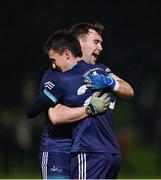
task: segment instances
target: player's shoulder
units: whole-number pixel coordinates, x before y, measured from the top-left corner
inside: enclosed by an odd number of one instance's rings
[[[45,80],[54,79],[52,78],[56,79],[55,78],[60,76],[60,72],[51,68],[50,68],[46,70],[42,77],[42,81],[47,81]]]
[[[104,64],[100,63],[96,63],[96,66],[101,68],[105,70],[107,68],[109,68]]]
[[[40,85],[41,87],[47,84],[51,84],[51,85],[56,83],[56,82],[60,80],[60,76],[61,72],[58,71],[51,68],[47,69],[49,70],[46,70],[42,77]]]
[[[93,67],[95,65],[92,64],[88,64],[90,63],[85,62],[85,60],[80,60],[78,63],[78,67]]]
[[[49,77],[54,75],[57,76],[62,72],[60,72],[57,70],[50,68],[48,69],[47,69],[43,75],[43,77]]]
[[[83,72],[89,69],[95,67],[92,65],[87,63],[83,60],[81,60],[79,61],[73,65],[73,67],[69,70],[63,73],[63,77],[64,76],[70,75],[68,76],[78,74]]]
[[[79,64],[78,68],[82,70],[83,71],[90,69],[94,69],[96,66],[92,64],[90,64],[86,62],[84,61],[86,60],[81,60],[79,63]]]
[[[100,68],[104,70],[104,72],[105,70],[107,74],[108,74],[112,73],[111,69],[104,64],[100,63],[95,64]]]

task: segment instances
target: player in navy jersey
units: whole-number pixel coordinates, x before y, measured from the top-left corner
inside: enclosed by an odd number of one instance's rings
[[[106,112],[96,116],[87,117],[86,119],[75,124],[75,127],[73,132],[73,136],[72,157],[71,165],[72,169],[72,178],[76,179],[81,178],[85,179],[88,178],[92,179],[95,178],[116,178],[117,173],[120,167],[120,152],[114,131],[113,125],[113,121],[112,112],[114,108],[114,104],[116,99],[114,92],[120,95],[130,97],[123,89],[127,89],[124,86],[124,81],[120,79],[113,74],[106,68],[106,72],[104,71],[105,67],[100,64],[94,66],[87,64],[83,61],[79,61],[70,71],[64,72],[61,76],[60,80],[63,85],[62,90],[65,95],[63,98],[64,102],[63,103],[68,106],[80,106],[87,103],[89,98],[91,94],[91,90],[87,88],[84,83],[83,76],[88,77],[87,79],[91,82],[95,78],[92,76],[103,75],[100,77],[110,77],[110,82],[106,84],[106,86],[104,90],[110,92],[111,102],[109,108]],[[53,50],[54,48],[49,46],[49,57],[56,60],[56,56]],[[49,89],[47,90],[55,97],[57,97],[57,94]],[[62,65],[58,60],[56,64],[63,69]],[[94,84],[93,82],[92,87],[92,89]],[[74,86],[71,85],[74,83]],[[68,88],[70,85],[70,89]]]
[[[48,177],[49,179],[54,178],[69,178],[69,162],[71,146],[71,134],[72,130],[70,125],[55,125],[53,126],[49,120],[48,120],[42,133],[41,143],[40,150],[40,158],[43,177]],[[41,85],[41,89],[46,90],[46,89],[55,90],[55,94],[57,92],[55,88],[55,84],[54,79],[58,84],[62,82],[59,79],[60,74],[58,71],[54,71],[50,68],[45,74],[42,79]],[[81,116],[78,120],[88,116],[88,112],[87,114],[86,111],[85,107],[80,107],[82,108],[78,108],[72,109],[72,114],[74,109],[75,112],[75,110],[80,114],[81,112]],[[49,91],[44,91],[56,104],[56,100],[57,101],[51,94],[49,96]],[[68,119],[71,120],[67,122],[70,122],[77,120],[75,119]],[[58,89],[59,94],[61,93],[60,89]],[[61,102],[61,98],[60,97],[59,102]],[[106,106],[102,107],[106,109]],[[45,103],[47,102],[46,100]]]
[[[96,61],[97,57],[102,49],[101,44],[102,39],[100,38],[100,34],[96,33],[96,27],[93,29],[93,27],[89,24],[88,24],[84,23],[86,24],[81,24],[81,28],[80,27],[79,25],[75,26],[76,28],[76,31],[74,32],[78,32],[79,28],[82,29],[84,28],[83,34],[83,36],[80,36],[80,34],[78,34],[78,38],[81,42],[81,44],[83,52],[89,63],[93,63],[93,65]],[[123,89],[122,86],[126,83],[120,79],[119,78],[115,76],[115,78],[119,79],[120,83],[119,88],[121,88],[123,92],[118,91],[114,92],[124,97],[128,97],[130,93],[128,93],[129,91],[129,87],[128,83],[127,86],[123,86]],[[49,111],[52,119],[52,117],[54,117],[53,120],[54,123],[59,123],[59,121],[62,123],[62,120],[59,119],[64,119],[62,118],[64,117],[60,118],[57,114],[56,112],[60,112],[61,106],[59,106],[54,113],[53,115],[51,108]],[[110,72],[107,68],[107,72],[109,73]],[[86,26],[85,29],[83,26],[85,25]],[[113,105],[111,102],[111,106]],[[95,31],[92,31],[91,30],[94,30]],[[110,170],[109,170],[109,171],[113,172]],[[90,30],[89,32],[89,28]],[[92,47],[91,45],[92,43]],[[57,117],[57,121],[56,119]],[[76,35],[77,37],[77,34]],[[88,42],[90,43],[87,43]],[[106,67],[105,68],[106,70]],[[110,162],[109,163],[110,165]]]
[[[45,127],[42,134],[40,150],[40,158],[43,178],[70,178],[69,175],[69,158],[71,146],[71,131],[70,126],[64,125],[66,126],[53,126],[49,120],[47,120]],[[104,111],[107,108],[109,100],[106,94],[100,97],[98,97],[98,92],[97,95],[95,94],[90,101],[91,105],[88,105],[88,108],[84,107],[79,108],[72,108],[72,115],[76,114],[74,115],[76,116],[69,120],[71,121],[69,122],[74,121],[77,119],[75,117],[79,115],[79,119],[81,119],[89,115],[89,114],[92,110],[93,115],[94,114]],[[49,91],[46,91],[46,89],[51,90],[55,89],[55,92],[57,92],[55,88],[55,83],[60,84],[61,82],[59,78],[61,73],[52,69],[49,69],[45,74],[42,79],[40,87],[44,94],[48,95],[52,100],[52,102],[49,101],[49,106],[51,106],[58,102],[57,101],[50,93]],[[71,38],[75,36],[69,36],[69,41],[70,39],[69,45],[71,46],[71,50],[75,51],[74,52],[74,54],[82,56],[81,55],[81,50],[77,48],[79,48],[79,44],[76,40],[77,43]],[[37,106],[38,111],[36,113],[30,112],[32,115],[28,114],[28,116],[35,116],[39,111],[42,107],[47,109],[48,107],[43,105],[44,102],[46,106],[47,101],[43,96],[41,93],[40,95],[35,101],[40,98],[43,101],[38,101]],[[61,94],[61,89],[59,89],[57,95]],[[60,103],[64,99],[60,98],[58,98]],[[35,106],[34,103],[31,105],[31,109]],[[58,45],[59,49],[61,49],[59,43]],[[78,113],[74,113],[75,109]],[[59,37],[59,33],[58,32],[57,37]],[[61,43],[61,47],[63,48],[63,46]],[[76,58],[80,60],[80,57]],[[61,42],[65,43],[64,41]],[[60,63],[59,68],[61,65]],[[95,109],[90,109],[93,108]]]
[[[100,79],[98,78],[97,74],[89,74],[88,78],[86,78],[86,82],[91,83],[90,86],[94,88],[108,87],[111,93],[111,102],[109,110],[103,115],[105,116],[100,116],[102,124],[98,121],[90,122],[95,126],[87,126],[91,128],[85,130],[86,133],[82,130],[84,126],[85,122],[81,121],[74,131],[74,143],[72,149],[73,153],[72,164],[71,162],[72,170],[72,178],[116,178],[118,172],[120,167],[120,153],[113,127],[113,117],[112,112],[114,108],[115,104],[115,95],[125,98],[131,98],[133,95],[133,90],[131,86],[126,82],[115,75],[106,67],[102,65],[98,65],[105,69],[108,75],[104,76],[102,75]],[[95,64],[97,57],[102,49],[101,43],[102,39],[96,28],[93,29],[88,23],[83,23],[77,25],[72,28],[72,30],[80,41],[84,57],[88,58],[88,63]],[[54,123],[56,117],[60,114],[61,110],[54,111],[51,107],[49,110],[49,116]],[[99,79],[98,84],[93,84],[98,80]],[[99,132],[103,132],[103,137]],[[81,147],[81,142],[84,144]],[[101,81],[105,79],[107,81]],[[80,129],[81,133],[78,133]],[[92,132],[98,132],[93,134]],[[94,144],[97,147],[93,147]],[[85,154],[81,154],[82,151]],[[101,164],[97,163],[101,161]],[[89,161],[90,163],[85,164]],[[92,151],[94,153],[89,153]],[[57,116],[57,112],[59,112]],[[57,124],[59,120],[58,118]]]

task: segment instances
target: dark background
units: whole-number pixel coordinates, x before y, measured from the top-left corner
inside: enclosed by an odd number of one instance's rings
[[[103,36],[103,46],[104,50],[99,60],[108,66],[115,74],[124,79],[132,85],[135,91],[135,96],[132,100],[128,101],[119,100],[116,110],[116,126],[121,146],[125,152],[125,158],[127,162],[123,167],[119,177],[144,177],[156,178],[160,176],[161,158],[160,159],[161,139],[160,124],[161,118],[160,114],[161,104],[161,98],[160,94],[161,84],[161,9],[161,2],[157,1],[114,1],[102,0],[98,1],[50,0],[18,0],[14,1],[8,0],[0,0],[0,76],[1,80],[0,103],[0,126],[1,124],[0,137],[1,143],[0,147],[1,155],[1,168],[0,177],[9,177],[5,174],[10,174],[10,177],[16,177],[19,171],[31,172],[31,177],[38,175],[37,164],[38,148],[42,124],[40,123],[43,118],[39,116],[38,120],[27,120],[25,116],[26,107],[37,92],[40,80],[43,73],[48,67],[50,63],[45,55],[43,54],[42,47],[50,34],[54,31],[60,29],[69,28],[74,24],[80,22],[99,22],[105,25],[105,32]],[[18,161],[15,161],[16,169],[11,168],[13,157]],[[29,164],[34,164],[32,169],[26,168]],[[30,162],[26,161],[29,157],[32,159]],[[146,171],[140,171],[143,167]],[[19,158],[19,154],[24,158]],[[23,164],[20,169],[19,164]],[[130,154],[127,158],[126,154]],[[33,155],[35,160],[33,161]]]

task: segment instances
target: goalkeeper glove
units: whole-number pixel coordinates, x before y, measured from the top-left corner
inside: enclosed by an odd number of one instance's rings
[[[90,74],[86,76],[85,79],[85,83],[87,83],[87,87],[94,89],[101,89],[109,87],[113,90],[115,91],[118,90],[119,86],[119,83],[110,76],[108,76],[110,75],[106,76],[102,74],[97,75],[91,74]]]
[[[104,93],[104,94],[100,96],[100,92],[97,92],[93,93],[93,94],[91,98],[90,104],[86,106],[86,110],[88,114],[92,114],[93,115],[104,112],[106,110],[110,103],[110,99],[111,99],[109,95],[107,94],[109,93]]]

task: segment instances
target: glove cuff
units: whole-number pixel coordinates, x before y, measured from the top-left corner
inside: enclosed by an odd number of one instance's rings
[[[114,87],[112,87],[113,91],[117,91],[118,90],[120,85],[118,81],[114,80],[115,82]]]
[[[91,110],[89,106],[85,106],[85,111],[87,115],[90,115],[91,114]]]
[[[109,79],[111,80],[111,88],[113,91],[117,91],[118,90],[120,85],[119,82],[112,77],[110,75]]]

